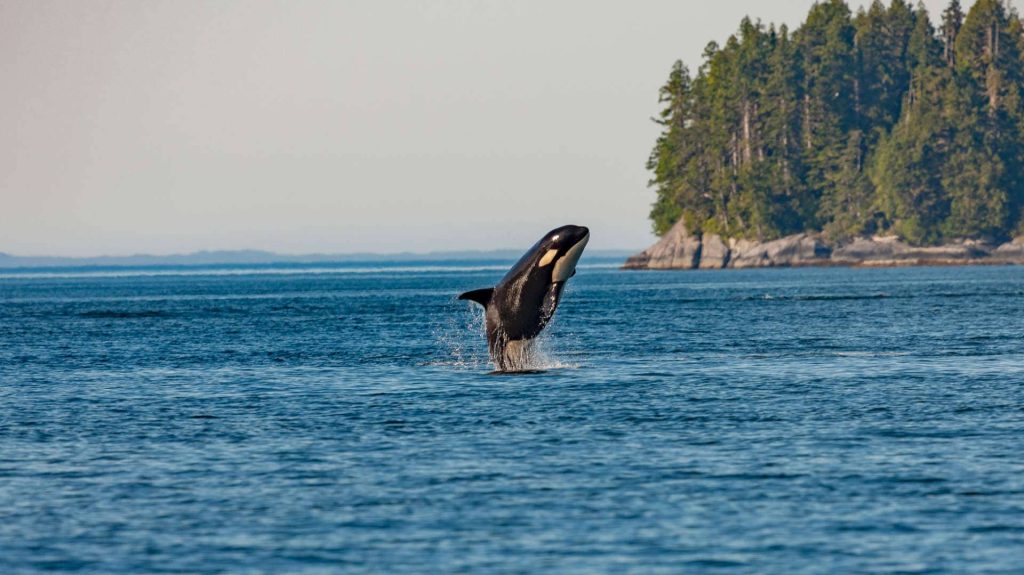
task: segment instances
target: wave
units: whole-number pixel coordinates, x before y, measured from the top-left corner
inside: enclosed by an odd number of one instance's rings
[[[743,296],[734,298],[738,301],[855,301],[885,299],[916,299],[920,298],[933,299],[952,299],[978,297],[1020,297],[1024,292],[1017,290],[1011,291],[969,292],[947,292],[933,293],[925,292],[900,294],[896,295],[885,293],[857,294],[817,294],[795,295],[780,295],[766,294]]]
[[[78,316],[88,318],[111,319],[149,318],[166,317],[170,317],[173,315],[165,311],[153,310],[131,311],[106,310],[92,310],[79,313]]]

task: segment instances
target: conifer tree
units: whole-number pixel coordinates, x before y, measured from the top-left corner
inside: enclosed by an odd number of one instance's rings
[[[690,200],[685,194],[686,190],[680,188],[683,182],[683,171],[692,147],[685,133],[691,113],[692,101],[689,71],[681,61],[675,61],[668,80],[659,92],[659,101],[664,107],[655,121],[664,127],[649,157],[647,167],[654,174],[649,184],[657,189],[657,200],[652,209],[651,216],[655,233],[663,234],[681,214],[682,206]]]

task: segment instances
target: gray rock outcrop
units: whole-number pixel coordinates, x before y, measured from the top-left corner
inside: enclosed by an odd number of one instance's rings
[[[687,228],[681,218],[677,223],[654,244],[644,251],[629,258],[624,265],[624,269],[693,269],[697,267],[701,257],[701,241],[699,237],[688,233]]]
[[[1002,264],[1024,264],[1024,236],[998,246],[975,240],[962,240],[940,246],[922,247],[910,245],[896,237],[862,237],[841,245],[831,245],[819,234],[798,234],[762,243],[744,239],[724,239],[719,235],[706,233],[699,237],[689,232],[681,220],[656,243],[644,251],[629,258],[623,267],[627,269],[705,269],[842,265],[847,266],[902,266],[925,265]]]
[[[966,263],[985,258],[992,252],[991,248],[976,242],[964,241],[933,247],[921,247],[911,246],[893,236],[887,237],[857,238],[852,242],[833,251],[832,258],[834,263],[842,265],[885,266],[916,265],[930,264],[935,265],[949,265]]]
[[[699,269],[720,269],[726,267],[730,261],[731,251],[729,247],[718,234],[706,234],[702,235],[702,249],[699,264]]]
[[[1024,237],[1018,237],[1012,241],[1001,245],[992,252],[991,257],[997,263],[1024,263]]]
[[[764,267],[780,267],[815,265],[828,265],[832,249],[824,243],[818,237],[806,234],[798,234],[763,243],[751,242],[741,252],[737,241],[737,251],[733,257],[729,267],[737,268]]]

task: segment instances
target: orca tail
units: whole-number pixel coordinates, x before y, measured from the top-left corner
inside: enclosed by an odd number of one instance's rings
[[[465,292],[458,296],[458,300],[468,300],[476,302],[486,308],[492,297],[494,288],[486,288]]]

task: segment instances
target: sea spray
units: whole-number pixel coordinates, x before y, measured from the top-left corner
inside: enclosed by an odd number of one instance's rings
[[[428,362],[429,365],[444,365],[464,369],[481,369],[489,364],[489,358],[486,353],[486,349],[481,349],[477,344],[479,333],[485,329],[485,311],[482,307],[474,305],[465,305],[465,302],[452,299],[442,322],[435,325],[433,334],[440,357]]]
[[[502,366],[494,365],[499,371],[508,373],[544,371],[554,369],[575,368],[579,366],[559,360],[553,347],[557,332],[556,330],[542,333],[538,338],[522,341],[509,341],[499,336],[497,349],[492,352],[503,354]],[[549,326],[554,324],[553,320]]]

